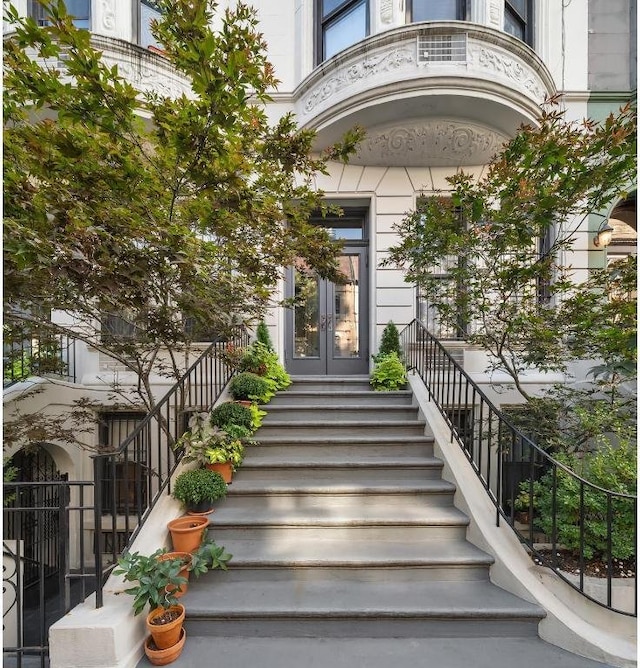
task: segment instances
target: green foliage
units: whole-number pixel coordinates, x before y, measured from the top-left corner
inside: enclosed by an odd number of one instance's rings
[[[245,446],[240,438],[229,437],[226,441],[217,444],[209,448],[205,453],[210,464],[230,462],[234,471],[240,467],[244,459]]]
[[[260,321],[256,331],[256,340],[267,348],[269,351],[274,352],[274,347],[270,335],[268,327],[264,321]]]
[[[407,381],[406,369],[395,351],[385,355],[377,355],[375,365],[370,379],[370,383],[376,391],[389,391],[401,389],[406,385]]]
[[[636,473],[637,457],[635,443],[623,439],[615,446],[602,443],[595,452],[583,455],[559,453],[556,459],[595,486],[584,485],[584,553],[586,558],[607,557],[607,505],[605,493],[598,488],[635,496],[637,492],[637,478]],[[557,536],[558,544],[577,554],[580,548],[580,481],[562,469],[558,469],[556,480],[557,494],[555,503]],[[634,499],[618,498],[612,499],[612,558],[627,559],[635,554],[636,547],[634,539],[636,523]],[[553,484],[552,473],[548,473],[533,484],[534,504],[534,523],[535,527],[551,537],[553,529]],[[530,483],[522,483],[521,504],[528,508],[527,496]]]
[[[287,387],[292,383],[289,375],[284,368],[275,352],[271,350],[264,344],[258,341],[254,341],[246,350],[240,362],[240,370],[250,372],[264,377],[273,382],[274,390],[281,390]]]
[[[254,432],[262,425],[263,418],[267,415],[266,411],[262,410],[253,402],[249,408],[251,412],[252,417],[252,421],[251,428]],[[252,442],[254,444],[256,443],[253,439]]]
[[[174,95],[137,89],[93,47],[88,31],[76,29],[60,1],[43,2],[48,18],[46,27],[8,10],[3,66],[4,158],[4,267],[5,323],[26,323],[73,336],[124,365],[140,379],[140,395],[148,408],[155,403],[148,379],[156,373],[179,377],[184,368],[185,352],[201,332],[228,333],[235,324],[261,319],[283,268],[301,256],[324,277],[337,277],[340,244],[331,240],[325,230],[309,223],[310,212],[323,208],[322,193],[311,188],[314,174],[326,171],[327,161],[352,154],[361,133],[349,132],[342,143],[321,156],[313,153],[314,131],[300,129],[290,113],[271,124],[263,107],[277,83],[254,12],[241,2],[224,12],[214,0],[157,0],[163,16],[152,29],[166,54],[167,67],[183,76],[184,94]],[[130,334],[105,336],[96,323],[107,323],[106,315],[125,320]],[[44,316],[52,307],[67,314],[56,327]],[[141,67],[153,56],[140,51]]]
[[[114,575],[124,575],[124,579],[129,582],[138,582],[135,586],[126,589],[125,593],[134,596],[133,605],[134,616],[140,614],[148,604],[151,610],[159,607],[166,608],[178,604],[179,600],[175,595],[181,585],[186,584],[187,579],[179,574],[184,564],[179,558],[163,560],[157,558],[167,550],[160,549],[149,556],[142,555],[137,552],[126,552],[118,560],[118,566],[113,570]]]
[[[241,438],[249,436],[253,433],[253,415],[249,408],[234,402],[225,402],[212,409],[210,416],[210,421],[212,425],[221,429],[231,436],[237,438]]]
[[[400,339],[399,332],[395,324],[390,320],[383,331],[379,348],[378,353],[374,358],[374,361],[391,353],[396,353],[399,359],[402,359],[402,352],[400,344]]]
[[[548,371],[564,371],[577,350],[580,337],[571,333],[587,333],[594,347],[600,334],[586,332],[591,310],[583,311],[584,302],[563,310],[560,305],[579,289],[569,264],[578,229],[591,213],[603,210],[636,180],[636,110],[629,105],[599,124],[589,120],[567,121],[556,100],[552,100],[535,125],[523,126],[478,179],[460,172],[449,178],[451,197],[435,196],[419,199],[418,207],[394,227],[402,240],[391,249],[384,264],[405,269],[407,282],[415,283],[437,312],[441,323],[457,331],[461,322],[473,325],[467,340],[488,352],[492,368],[507,373],[522,396],[528,398],[527,388],[520,382],[520,375],[533,367]],[[626,307],[620,337],[628,342],[635,317]],[[616,333],[596,314],[597,327],[611,343]],[[442,280],[443,269],[450,280]]]
[[[178,451],[182,451],[182,461],[185,463],[192,462],[196,462],[199,467],[203,466],[209,461],[206,453],[209,448],[213,447],[219,443],[227,441],[230,437],[225,431],[211,423],[209,413],[195,413],[191,418],[189,422],[190,429],[183,434],[174,444],[174,450]]]
[[[186,564],[180,557],[168,559],[158,559],[168,551],[160,549],[149,556],[142,555],[137,552],[126,552],[119,559],[113,575],[123,575],[126,582],[136,582],[136,585],[125,590],[127,594],[134,596],[133,605],[134,616],[140,614],[148,604],[151,610],[160,607],[166,608],[178,604],[179,600],[176,595],[181,585],[186,584],[187,578],[179,574]],[[210,570],[217,569],[227,570],[227,565],[232,556],[210,539],[206,539],[192,555],[187,567],[197,577]]]
[[[231,379],[229,386],[229,391],[232,397],[237,400],[250,400],[255,401],[261,404],[267,403],[274,395],[273,383],[266,378],[250,372],[242,372]]]
[[[203,502],[211,502],[225,497],[227,493],[227,485],[222,476],[217,472],[204,468],[197,468],[181,472],[176,479],[172,493],[173,497],[188,507],[199,504]]]

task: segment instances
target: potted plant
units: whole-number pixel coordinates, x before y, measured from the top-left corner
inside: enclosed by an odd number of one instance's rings
[[[197,468],[181,472],[177,477],[172,492],[172,496],[182,503],[189,513],[206,513],[211,512],[215,501],[226,496],[227,492],[227,486],[222,476],[218,472],[205,468]]]
[[[224,438],[218,439],[212,446],[207,449],[206,454],[208,459],[207,468],[220,473],[227,484],[231,484],[233,474],[240,466],[244,458],[245,447],[241,439],[226,434]]]
[[[254,401],[260,404],[266,404],[275,394],[275,383],[267,378],[263,377],[251,372],[242,372],[232,378],[229,385],[229,391],[232,397],[237,401],[242,402],[246,401],[250,403]]]
[[[194,552],[203,542],[208,527],[209,521],[207,516],[189,515],[184,515],[168,522],[167,527],[170,532],[174,551],[183,552]]]
[[[210,414],[210,421],[211,425],[223,430],[232,437],[241,439],[251,436],[255,430],[253,426],[253,420],[252,413],[249,407],[243,406],[234,402],[225,402],[213,408]]]
[[[253,342],[244,352],[239,364],[239,370],[251,372],[268,379],[274,383],[274,390],[280,390],[284,389],[291,384],[291,378],[284,368],[278,357],[277,353],[268,344],[259,340]]]
[[[165,550],[158,550],[149,556],[141,555],[136,552],[123,554],[113,574],[124,576],[125,581],[137,583],[124,592],[134,596],[133,605],[134,616],[140,614],[148,604],[150,609],[146,619],[146,626],[151,636],[145,640],[145,652],[151,661],[166,663],[176,659],[182,650],[185,638],[183,626],[185,615],[185,607],[180,604],[176,595],[180,587],[186,582],[186,578],[180,575],[183,564],[180,559],[159,559]],[[164,665],[158,662],[154,665]]]
[[[391,391],[401,389],[406,385],[407,381],[406,369],[395,351],[384,355],[378,355],[376,358],[374,369],[371,375],[370,383],[376,391]]]

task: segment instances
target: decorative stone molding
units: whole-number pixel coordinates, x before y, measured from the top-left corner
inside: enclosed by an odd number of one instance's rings
[[[501,75],[511,83],[515,84],[534,98],[539,103],[543,101],[545,97],[544,87],[538,76],[527,66],[507,52],[503,52],[497,49],[476,43],[470,45],[468,51],[469,65],[488,70],[493,74]]]
[[[305,97],[302,107],[304,114],[310,114],[320,105],[337,93],[353,86],[366,79],[375,78],[384,73],[393,70],[399,70],[408,65],[414,66],[416,61],[415,54],[415,48],[394,48],[363,59],[357,62],[353,62],[343,69],[338,70],[336,74],[316,87]]]
[[[398,126],[370,130],[355,157],[350,161],[354,164],[399,166],[414,165],[453,166],[483,164],[489,161],[507,139],[507,137],[493,130],[476,124],[443,119],[435,119],[427,122],[417,121]]]
[[[496,0],[490,0],[488,11],[489,24],[494,26],[498,28],[502,28],[502,13],[500,3]]]
[[[115,0],[100,0],[100,4],[101,26],[103,31],[107,33],[111,33],[115,32],[116,28]]]
[[[380,0],[380,19],[383,24],[389,24],[393,23],[393,0]]]

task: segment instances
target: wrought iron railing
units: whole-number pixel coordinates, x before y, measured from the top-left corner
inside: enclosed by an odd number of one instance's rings
[[[3,387],[31,376],[54,376],[70,382],[76,382],[76,340],[68,335],[48,332],[39,332],[35,330],[20,336],[11,336],[11,332],[5,334],[3,345]]]
[[[133,542],[144,522],[161,496],[170,492],[170,478],[180,457],[173,446],[187,428],[189,418],[194,411],[210,410],[235,371],[225,362],[224,353],[229,345],[240,347],[248,345],[248,333],[243,329],[238,335],[227,340],[212,343],[182,377],[120,445],[117,451],[93,456],[95,492],[94,525],[96,538],[95,572],[99,574],[96,592],[96,608],[103,605],[102,588],[122,551]]]
[[[550,568],[566,582],[593,602],[625,615],[637,616],[636,552],[637,538],[637,496],[602,489],[579,476],[547,453],[537,444],[518,430],[505,414],[498,410],[445,348],[419,321],[415,320],[400,333],[407,367],[416,371],[426,386],[429,396],[451,429],[451,439],[458,443],[481,481],[496,509],[496,524],[506,520],[537,562]],[[633,585],[633,595],[626,604],[614,600],[613,585],[623,562]],[[596,555],[601,568],[599,580],[604,586],[602,596],[587,585],[588,567]],[[621,539],[633,547],[633,554],[621,559],[614,555],[614,547]],[[572,550],[573,561],[571,571],[566,570],[568,551],[561,540],[570,535],[578,547]],[[573,492],[570,508],[565,502],[567,491]]]
[[[48,665],[48,631],[51,624],[56,621],[95,590],[95,573],[85,565],[93,553],[93,496],[90,490],[92,482],[56,480],[43,482],[4,482],[3,536],[3,666],[39,665],[43,668]]]

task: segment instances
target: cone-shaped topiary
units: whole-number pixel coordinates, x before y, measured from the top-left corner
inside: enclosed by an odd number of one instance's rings
[[[383,331],[379,348],[378,353],[374,358],[382,357],[391,353],[396,353],[399,359],[402,359],[402,352],[400,342],[399,332],[395,324],[390,320]]]
[[[274,348],[267,325],[264,321],[261,321],[258,326],[256,330],[256,340],[264,345],[269,351],[273,352]]]

